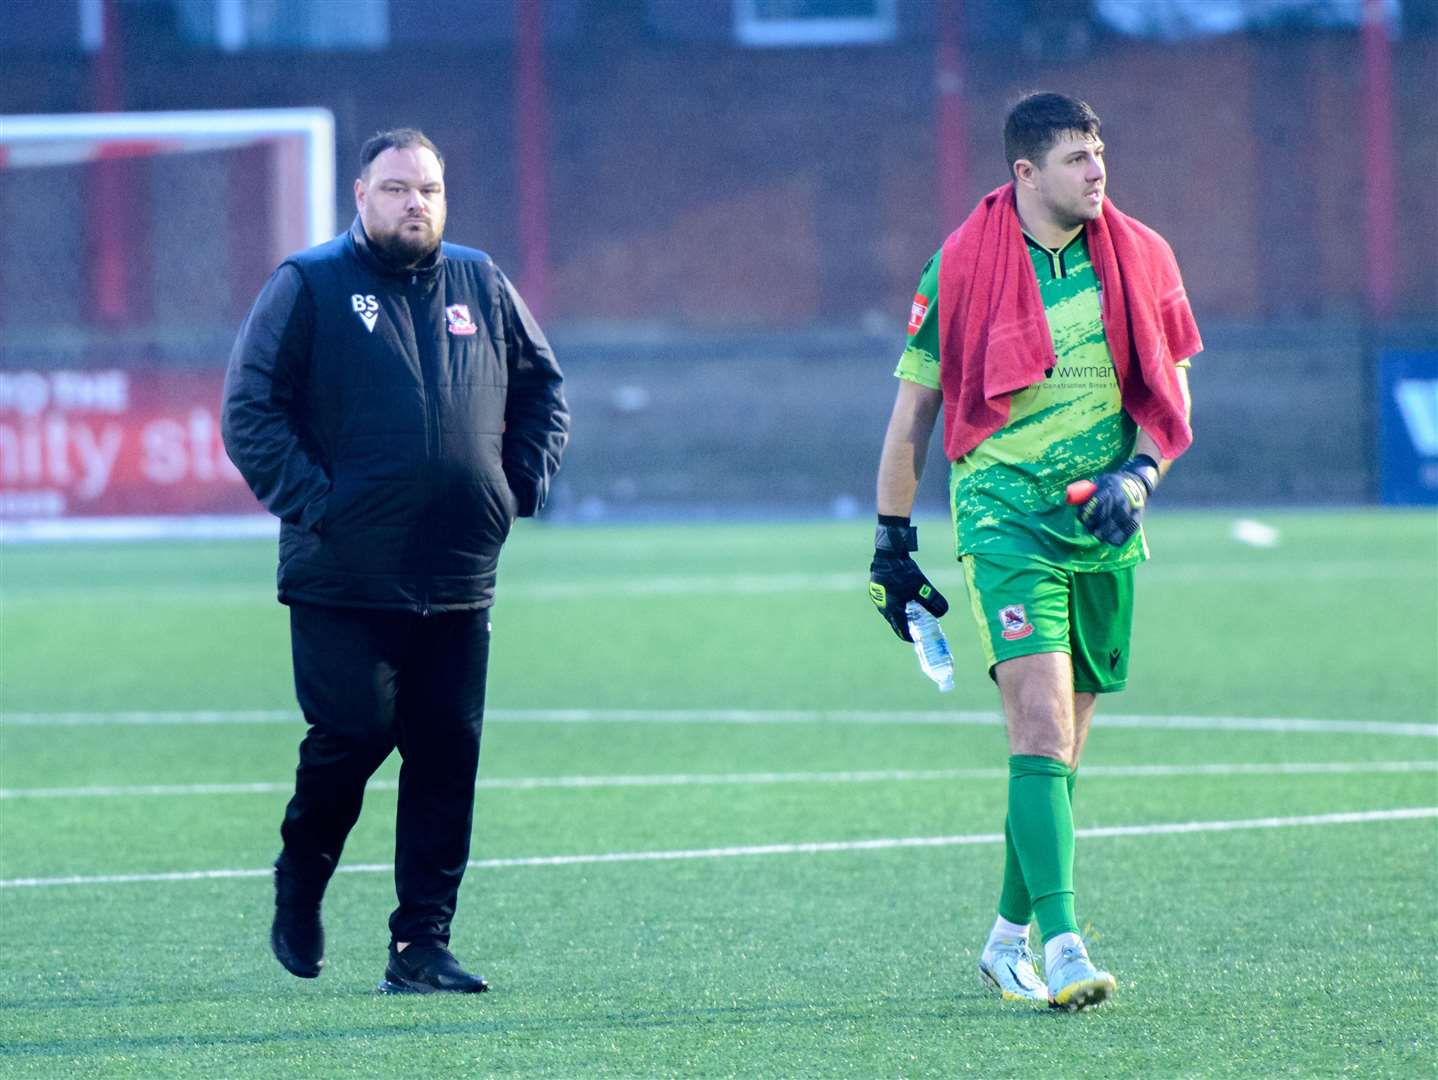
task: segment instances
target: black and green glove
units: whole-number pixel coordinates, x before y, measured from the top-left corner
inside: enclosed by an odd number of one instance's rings
[[[1158,484],[1158,466],[1152,457],[1141,453],[1123,465],[1118,471],[1101,475],[1094,480],[1095,491],[1078,509],[1078,518],[1088,532],[1106,543],[1116,546],[1124,545],[1138,530],[1147,501]]]
[[[916,601],[936,617],[942,617],[948,610],[948,601],[929,581],[910,556],[910,552],[917,550],[917,531],[906,517],[879,515],[875,538],[875,552],[870,568],[869,594],[872,601],[897,635],[906,642],[912,642],[905,609],[908,601]]]

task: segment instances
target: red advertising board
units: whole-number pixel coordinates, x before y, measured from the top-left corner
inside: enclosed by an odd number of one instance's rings
[[[176,370],[153,368],[73,371],[16,370],[0,372],[0,517],[11,521],[62,518],[264,513],[224,452],[219,429],[223,370]]]

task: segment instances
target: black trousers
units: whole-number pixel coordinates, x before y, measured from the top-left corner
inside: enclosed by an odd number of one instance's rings
[[[281,825],[283,859],[295,866],[336,866],[347,836],[359,816],[367,780],[397,747],[401,755],[396,826],[395,877],[398,905],[389,922],[393,941],[435,940],[447,944],[459,889],[469,856],[490,639],[489,610],[427,615],[292,604],[291,637],[297,699],[310,728],[300,745],[295,791]]]

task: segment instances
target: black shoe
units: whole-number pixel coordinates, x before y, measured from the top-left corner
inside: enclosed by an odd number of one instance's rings
[[[488,984],[482,977],[465,972],[456,959],[445,946],[436,942],[421,941],[409,944],[401,953],[392,942],[389,951],[389,959],[384,978],[378,986],[379,991],[389,994],[447,992],[464,993],[479,993],[489,990]]]
[[[282,853],[275,865],[276,908],[271,931],[271,947],[278,961],[293,975],[303,978],[313,978],[319,975],[324,963],[324,933],[320,915],[320,901],[334,863],[325,857],[316,863],[312,874],[297,873],[295,860]]]

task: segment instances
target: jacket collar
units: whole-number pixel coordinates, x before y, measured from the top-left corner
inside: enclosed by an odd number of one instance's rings
[[[382,276],[399,279],[415,276],[425,280],[433,279],[443,262],[442,246],[437,249],[421,263],[413,267],[396,266],[371,244],[358,215],[356,215],[348,234],[356,255],[365,266],[373,272]]]

